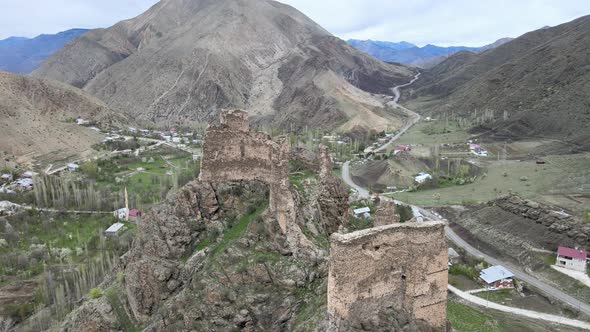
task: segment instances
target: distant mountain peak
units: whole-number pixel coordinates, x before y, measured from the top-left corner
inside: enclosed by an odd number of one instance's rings
[[[512,39],[510,38],[504,38],[492,44],[480,47],[455,46],[443,47],[432,44],[428,44],[422,47],[419,47],[411,43],[403,41],[399,42],[376,41],[370,40],[356,40],[352,39],[348,41],[351,45],[364,52],[386,62],[394,62],[421,67],[431,67],[439,63],[449,56],[461,51],[481,52],[500,45]]]
[[[33,38],[21,37],[10,37],[0,41],[0,70],[16,73],[26,74],[30,73],[35,69],[49,56],[61,48],[66,43],[72,39],[84,33],[89,30],[83,29],[72,29],[54,34],[42,34]]]

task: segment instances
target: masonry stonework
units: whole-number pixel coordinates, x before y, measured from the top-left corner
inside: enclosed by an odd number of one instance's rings
[[[328,283],[328,307],[331,331],[446,331],[447,274],[448,266],[447,247],[444,231],[444,223],[437,221],[398,223],[346,234],[334,233],[331,238],[329,276]]]
[[[241,180],[252,181],[262,181],[270,186],[270,209],[275,215],[284,234],[287,230],[288,224],[294,221],[296,212],[294,199],[289,189],[289,162],[290,150],[287,138],[283,136],[273,139],[265,133],[249,131],[248,112],[241,110],[222,110],[220,114],[220,125],[210,125],[207,129],[204,141],[200,178],[201,181],[216,182],[237,181]]]
[[[398,223],[400,222],[400,218],[396,211],[396,207],[395,202],[391,201],[386,201],[382,200],[377,207],[374,219],[374,227]]]

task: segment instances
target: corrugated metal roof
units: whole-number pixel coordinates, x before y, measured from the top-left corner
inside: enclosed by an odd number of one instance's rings
[[[557,252],[559,256],[564,256],[583,260],[587,259],[587,252],[583,250],[577,250],[572,248],[566,247],[560,246],[562,247],[559,247]]]
[[[504,279],[513,278],[514,274],[502,266],[498,264],[497,266],[493,266],[483,270],[480,273],[480,278],[484,280],[488,284]]]
[[[352,211],[356,214],[359,214],[370,213],[370,208],[368,207],[362,207],[364,208],[359,208]]]
[[[124,224],[120,223],[116,223],[112,225],[104,232],[109,233],[116,233],[121,230],[124,226]]]

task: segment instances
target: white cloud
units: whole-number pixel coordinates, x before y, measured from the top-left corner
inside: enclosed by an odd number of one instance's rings
[[[590,13],[590,0],[383,0],[280,0],[297,8],[309,16],[334,34],[344,39],[352,38],[397,41],[405,40],[420,45],[426,44],[479,46],[503,37],[515,37],[529,31],[548,25],[556,25]],[[149,0],[0,0],[0,39],[10,36],[34,36],[41,33],[53,33],[76,27],[88,28],[107,27],[123,19],[135,17],[158,1]]]
[[[586,0],[459,0],[326,0],[279,0],[297,8],[338,36],[344,39],[351,38],[396,41],[404,40],[421,45],[430,43],[444,46],[453,45],[480,46],[504,37],[516,37],[527,32],[548,25],[554,26],[574,19],[578,17],[590,14],[590,1]]]
[[[157,2],[157,0],[0,0],[0,39],[12,36],[19,36],[32,37],[44,33],[54,33],[74,28],[87,28],[108,27],[121,20],[133,17],[138,15]]]

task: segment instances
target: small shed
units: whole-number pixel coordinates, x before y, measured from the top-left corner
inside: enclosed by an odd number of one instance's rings
[[[74,171],[79,169],[81,167],[78,164],[74,163],[69,163],[68,165],[67,163],[67,167],[70,171]]]
[[[369,217],[370,215],[370,208],[368,207],[364,207],[362,208],[358,208],[353,210],[355,217],[361,217],[359,216]]]
[[[488,287],[499,288],[509,288],[514,286],[513,280],[514,274],[502,266],[500,265],[496,265],[483,270],[480,273],[480,278],[485,282]]]
[[[129,212],[129,220],[133,222],[137,222],[142,215],[142,211],[137,209],[131,209]]]
[[[113,236],[117,235],[125,229],[125,225],[122,223],[117,222],[109,227],[105,232],[105,235],[109,236]]]

